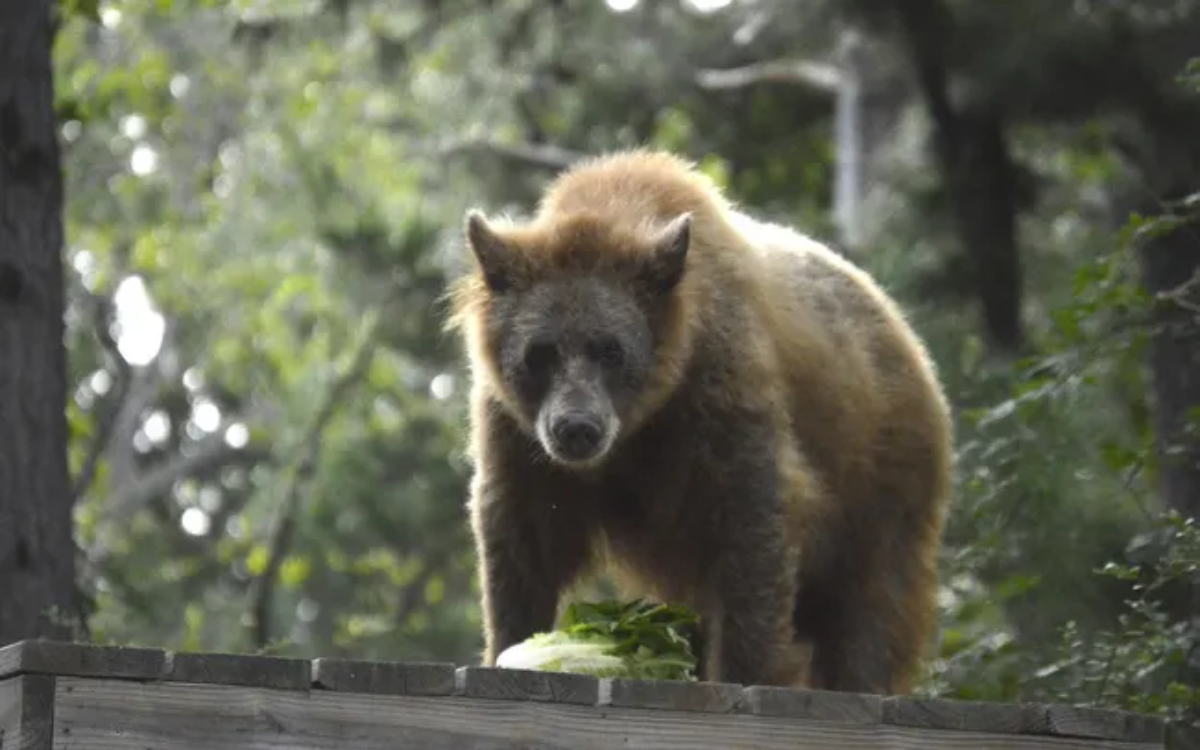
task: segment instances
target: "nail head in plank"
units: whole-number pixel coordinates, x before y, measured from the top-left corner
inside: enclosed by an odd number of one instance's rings
[[[249,654],[194,652],[177,652],[170,655],[162,676],[164,680],[176,682],[207,683],[279,689],[306,690],[311,687],[311,664],[308,660]]]
[[[787,717],[852,724],[877,724],[883,721],[882,698],[873,695],[764,686],[750,686],[743,691],[742,710],[753,715]]]
[[[451,663],[419,662],[396,663],[330,658],[319,658],[312,662],[312,684],[324,689],[347,692],[402,695],[450,695],[455,691],[456,677],[456,666]]]
[[[0,649],[0,677],[18,674],[41,674],[142,679],[155,679],[161,674],[166,656],[163,650],[133,647],[101,645],[35,639],[16,642]]]
[[[494,699],[593,705],[598,704],[600,680],[586,675],[488,667],[461,667],[456,672],[456,692],[467,697]]]
[[[657,709],[713,713],[728,713],[736,707],[742,695],[742,686],[734,684],[707,682],[693,682],[662,680],[638,680],[619,678],[613,678],[606,681],[607,687],[603,689],[607,705],[619,707]]]

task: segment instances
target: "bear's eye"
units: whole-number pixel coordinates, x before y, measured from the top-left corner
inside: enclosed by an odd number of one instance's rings
[[[527,370],[534,373],[541,373],[551,367],[557,358],[557,349],[554,344],[547,342],[536,342],[531,344],[526,348],[523,359],[524,365]]]
[[[624,362],[624,352],[619,342],[614,339],[603,339],[592,344],[592,357],[604,367],[615,368],[620,367]]]

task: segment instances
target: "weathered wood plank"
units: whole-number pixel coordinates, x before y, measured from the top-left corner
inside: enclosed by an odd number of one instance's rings
[[[791,717],[798,719],[872,725],[882,722],[882,700],[880,696],[816,690],[807,690],[760,686],[751,686],[743,691],[742,710],[755,715]]]
[[[57,681],[55,749],[62,750],[130,750],[153,747],[157,750],[264,750],[268,748],[362,750],[612,750],[637,747],[643,750],[790,750],[810,747],[825,750],[965,750],[982,747],[992,750],[1149,750],[1162,745],[1024,734],[995,735],[972,731],[947,732],[892,725],[855,725],[733,713],[700,713],[584,706],[526,700],[477,700],[461,697],[429,697],[353,694],[334,691],[283,691],[203,684],[157,683],[60,677]]]
[[[311,661],[300,659],[244,654],[193,652],[168,653],[162,679],[178,682],[196,682],[282,689],[307,690],[311,685]]]
[[[149,679],[158,678],[162,672],[166,656],[163,650],[133,647],[99,645],[43,640],[24,640],[0,648],[0,679],[17,673]]]
[[[1162,721],[1155,717],[1116,710],[1056,705],[981,702],[903,697],[895,697],[884,700],[883,722],[905,726],[959,731],[966,730],[1005,733],[1022,733],[1154,743],[1161,747],[1164,742],[1164,729]]]
[[[52,746],[52,733],[54,718],[55,678],[47,675],[23,675],[0,680],[0,748],[19,750],[49,750]]]
[[[596,678],[585,675],[512,669],[480,667],[460,667],[456,673],[456,693],[467,697],[514,701],[530,701],[587,705],[596,705],[599,700],[600,681]]]
[[[326,658],[318,658],[312,663],[312,681],[315,686],[325,689],[349,692],[403,695],[451,695],[456,689],[456,667],[453,663],[413,662],[395,663]]]
[[[1173,723],[1165,727],[1165,745],[1168,750],[1200,750],[1200,729]]]
[[[12,744],[17,744],[15,740],[20,730],[22,705],[23,701],[22,690],[24,677],[12,677],[12,678],[0,680],[0,748],[5,748]]]
[[[1165,743],[1165,730],[1163,721],[1156,717],[1115,710],[1063,705],[1030,705],[1026,710],[1035,717],[1037,731],[1056,735],[1105,739],[1123,739],[1137,741]]]
[[[604,698],[600,703],[617,707],[655,709],[712,713],[724,713],[734,710],[741,698],[743,688],[739,685],[717,683],[650,680],[609,679],[602,682],[601,692]]]
[[[995,733],[1020,733],[1031,730],[1027,712],[1021,704],[996,703],[942,699],[931,699],[908,697],[891,697],[883,700],[883,719],[885,723],[918,728]]]

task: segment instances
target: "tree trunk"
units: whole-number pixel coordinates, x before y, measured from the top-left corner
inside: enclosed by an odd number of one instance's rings
[[[1148,233],[1138,246],[1139,269],[1145,290],[1159,298],[1154,309],[1154,328],[1148,351],[1155,436],[1159,462],[1158,481],[1163,504],[1187,516],[1200,519],[1200,225],[1195,220],[1195,207],[1185,207],[1183,201],[1200,190],[1200,145],[1195,136],[1200,130],[1200,107],[1193,92],[1169,91],[1156,97],[1148,97],[1139,113],[1139,126],[1122,140],[1136,172],[1127,199],[1143,216],[1152,217],[1173,213],[1163,204],[1184,206],[1178,218],[1186,221],[1164,231]]]
[[[1016,225],[1018,211],[1016,173],[1007,142],[1003,114],[981,104],[966,105],[952,101],[947,50],[955,33],[955,21],[949,7],[936,0],[894,0],[891,6],[897,17],[902,39],[930,120],[939,170],[949,198],[955,232],[963,251],[975,261],[975,293],[980,305],[984,333],[991,351],[1010,356],[1021,353],[1025,343],[1021,312],[1023,293]]]
[[[1146,240],[1138,257],[1143,283],[1151,294],[1163,296],[1154,312],[1155,333],[1150,341],[1149,358],[1154,406],[1155,433],[1160,462],[1159,477],[1161,495],[1165,504],[1186,516],[1200,518],[1200,427],[1200,268],[1200,228],[1192,223]],[[1152,217],[1157,209],[1144,212]]]
[[[1200,239],[1196,234],[1200,227],[1192,223],[1148,239],[1140,250],[1139,261],[1143,284],[1148,291],[1164,297],[1155,308],[1153,320],[1155,331],[1150,340],[1149,357],[1156,447],[1159,461],[1159,491],[1164,504],[1184,516],[1200,520]],[[1185,619],[1191,621],[1194,629],[1200,626],[1200,584],[1194,580],[1187,588]],[[1192,688],[1200,687],[1200,662],[1192,651],[1181,668],[1179,679]],[[1200,707],[1194,706],[1188,712],[1189,721],[1200,721]]]
[[[976,260],[974,279],[984,328],[990,348],[998,352],[1011,355],[1020,354],[1025,343],[1021,315],[1022,281],[1016,233],[1017,205],[1015,173],[1001,120],[997,115],[982,114],[978,116],[958,115],[952,142],[943,144],[942,172],[949,194],[958,238],[966,252]]]
[[[1200,521],[1200,228],[1193,206],[1183,206],[1183,222],[1164,231],[1148,233],[1137,248],[1141,280],[1146,291],[1158,298],[1154,307],[1148,355],[1160,498],[1166,507]],[[1138,173],[1132,186],[1137,198],[1131,202],[1143,216],[1154,217],[1172,213],[1163,209],[1163,204],[1182,205],[1180,201],[1200,191],[1200,147],[1194,134],[1200,131],[1200,110],[1190,92],[1182,102],[1167,97],[1148,100],[1139,114],[1141,137],[1129,139]],[[1200,627],[1200,580],[1181,577],[1183,610],[1175,616],[1191,625],[1192,634]],[[1200,655],[1192,648],[1175,678],[1192,689],[1200,688]],[[1185,714],[1186,720],[1200,726],[1200,706],[1193,705]]]
[[[66,637],[77,620],[72,515],[67,459],[65,407],[64,288],[61,252],[63,191],[53,100],[51,47],[54,34],[51,0],[8,0],[0,24],[0,644],[33,637]]]

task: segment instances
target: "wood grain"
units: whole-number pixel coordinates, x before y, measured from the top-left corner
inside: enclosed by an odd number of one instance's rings
[[[601,680],[584,675],[422,663],[396,663],[330,659],[307,660],[222,653],[169,653],[159,650],[35,640],[0,648],[0,749],[44,750],[53,747],[142,748],[220,747],[235,750],[264,747],[428,748],[664,748],[773,748],[814,746],[839,750],[858,748],[1024,748],[1164,748],[1164,723],[1155,717],[1086,707],[994,703],[862,695],[765,687],[667,681]],[[1173,732],[1172,744],[1186,746]]]
[[[857,724],[876,724],[882,721],[882,700],[879,696],[816,690],[808,690],[761,686],[753,686],[744,689],[741,709],[754,715],[791,717],[801,719]]]
[[[1148,750],[1162,745],[1022,734],[994,735],[971,731],[943,732],[883,724],[873,726],[801,721],[779,717],[592,707],[524,700],[474,700],[462,697],[425,697],[352,694],[333,691],[283,691],[187,683],[148,683],[63,677],[57,680],[56,728],[53,747],[59,750],[201,750],[246,750],[332,748],[345,750],[614,750],[618,748],[648,750],[793,750],[810,747],[825,750],[964,750],[981,747],[993,750],[1109,749],[1114,750]]]
[[[22,677],[15,677],[7,679],[0,680],[0,748],[5,748],[12,744],[19,731],[22,705]]]
[[[311,663],[307,660],[259,655],[193,652],[176,652],[168,655],[162,679],[180,682],[197,682],[283,689],[308,689],[311,684]]]
[[[449,695],[454,692],[456,683],[456,667],[450,663],[418,662],[398,663],[322,658],[314,660],[312,667],[312,681],[315,686],[325,689],[352,692],[401,695]]]
[[[1027,711],[1021,704],[999,703],[905,697],[893,697],[883,700],[883,719],[885,723],[911,727],[965,731],[1008,733],[1020,733],[1032,730]]]
[[[0,748],[19,750],[49,750],[52,746],[52,731],[54,719],[55,678],[43,675],[30,675],[9,678],[0,682]]]
[[[599,700],[599,679],[585,675],[513,669],[480,667],[461,667],[456,672],[456,693],[465,697],[515,701],[530,701],[587,705],[596,705]]]
[[[725,713],[733,710],[741,699],[742,689],[741,685],[701,682],[690,682],[659,680],[610,679],[603,682],[602,693],[605,697],[603,704],[618,707],[718,713]]]
[[[1092,737],[1100,739],[1124,739],[1163,743],[1165,734],[1163,722],[1155,717],[1108,709],[1062,705],[1046,705],[1029,708],[1036,711],[1039,721],[1039,731],[1063,736]]]
[[[1200,727],[1192,727],[1173,723],[1165,727],[1165,745],[1168,750],[1200,750]]]
[[[24,640],[0,648],[0,678],[22,673],[39,674],[150,679],[158,678],[162,672],[166,656],[163,650],[118,646],[104,646],[48,640]]]

